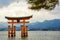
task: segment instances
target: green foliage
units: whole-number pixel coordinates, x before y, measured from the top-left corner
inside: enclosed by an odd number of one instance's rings
[[[33,10],[38,10],[42,8],[49,10],[51,10],[55,8],[56,4],[60,3],[59,2],[59,0],[28,0],[28,3],[31,4],[31,7],[28,7]]]

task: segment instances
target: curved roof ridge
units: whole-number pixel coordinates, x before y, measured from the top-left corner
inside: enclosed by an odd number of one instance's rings
[[[25,19],[32,18],[33,15],[29,15],[31,16],[19,17],[9,17],[5,16],[5,18],[10,19],[23,19],[27,18]]]

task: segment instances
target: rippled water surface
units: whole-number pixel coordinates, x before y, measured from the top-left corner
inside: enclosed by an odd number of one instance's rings
[[[60,31],[28,31],[28,37],[24,38],[21,38],[21,31],[17,31],[16,33],[16,37],[14,38],[8,38],[8,36],[7,31],[0,31],[0,40],[60,40]]]

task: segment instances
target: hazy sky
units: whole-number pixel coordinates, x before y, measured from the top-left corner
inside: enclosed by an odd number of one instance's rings
[[[30,21],[32,22],[36,22],[37,21],[41,22],[45,20],[51,20],[56,19],[60,19],[60,1],[59,3],[59,7],[57,4],[54,10],[50,11],[42,9],[40,11],[36,11],[28,9],[29,4],[28,4],[26,0],[0,0],[0,22],[3,22],[1,21],[6,22],[8,20],[4,18],[6,17],[4,16],[13,16],[11,17],[16,16],[14,17],[18,16],[16,17],[20,16],[24,16],[33,15],[33,19],[32,17]]]

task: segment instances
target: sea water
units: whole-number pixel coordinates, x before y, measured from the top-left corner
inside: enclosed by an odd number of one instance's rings
[[[60,31],[28,31],[28,37],[26,37],[22,38],[21,35],[21,31],[16,31],[16,37],[12,38],[8,38],[8,32],[6,31],[0,31],[0,40],[60,40]]]

